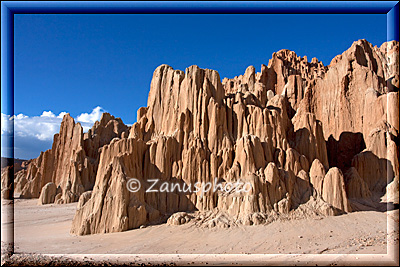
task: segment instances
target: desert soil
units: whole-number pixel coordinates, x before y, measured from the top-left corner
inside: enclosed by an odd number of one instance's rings
[[[85,236],[76,236],[69,233],[72,219],[76,209],[76,203],[61,205],[49,205],[39,206],[36,199],[28,200],[16,199],[14,208],[15,232],[15,253],[69,254],[193,254],[311,254],[387,254],[387,243],[394,239],[398,242],[398,231],[393,231],[390,226],[387,234],[388,222],[398,224],[398,210],[386,212],[365,211],[352,213],[340,216],[286,221],[277,221],[267,225],[259,225],[224,228],[205,228],[192,225],[185,225],[175,226],[164,224],[117,233],[101,234]]]

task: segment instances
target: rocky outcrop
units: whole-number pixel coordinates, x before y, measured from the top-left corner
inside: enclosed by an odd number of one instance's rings
[[[78,201],[77,208],[78,210],[82,208],[87,202],[91,197],[92,191],[87,191],[83,193],[80,197]]]
[[[352,132],[354,133],[361,132],[365,138],[370,132],[376,123],[380,121],[385,112],[384,108],[375,113],[371,109],[380,103],[375,103],[378,97],[389,92],[386,81],[390,78],[391,73],[385,70],[387,67],[385,56],[378,48],[373,46],[365,40],[360,40],[353,43],[353,45],[341,55],[333,59],[323,79],[318,79],[314,87],[310,88],[300,106],[302,110],[315,113],[317,119],[321,121],[324,129],[325,139],[332,135],[337,141],[342,132]],[[399,44],[396,42],[397,50]]]
[[[325,175],[326,175],[326,171],[324,166],[322,164],[318,159],[315,159],[312,163],[310,170],[310,181],[312,185],[316,191],[319,195],[322,195],[323,184]]]
[[[399,204],[399,178],[397,175],[389,185],[388,183],[387,189],[385,194],[382,198],[383,201],[387,203],[395,204]]]
[[[57,194],[57,188],[55,184],[51,182],[49,182],[41,189],[41,193],[40,194],[38,203],[41,205],[47,204],[54,203],[56,194]]]
[[[69,203],[78,201],[80,195],[84,192],[92,189],[98,166],[99,150],[102,146],[108,143],[115,138],[120,138],[123,134],[128,135],[129,129],[119,118],[115,118],[108,113],[104,113],[101,118],[87,133],[83,133],[82,127],[79,123],[75,123],[73,118],[68,114],[64,115],[60,128],[60,132],[54,136],[52,148],[40,154],[40,156],[29,163],[25,175],[17,173],[20,178],[15,180],[16,183],[15,188],[21,191],[21,198],[36,198],[40,196],[42,189],[46,184],[51,183],[58,187],[61,194],[56,198],[58,203]],[[54,203],[55,197],[47,198],[42,204]]]
[[[346,189],[347,195],[349,198],[362,199],[371,197],[371,192],[369,189],[368,185],[364,179],[358,174],[357,170],[353,167],[352,167],[345,173],[346,183]]]
[[[27,170],[25,169],[23,169],[14,174],[14,192],[17,193],[21,193],[22,189],[23,189],[27,182],[26,175],[27,174]]]
[[[254,66],[249,66],[246,70],[244,75],[237,76],[232,79],[225,78],[222,82],[227,93],[245,92],[249,92],[255,96],[261,105],[265,105],[269,99],[268,95],[274,94],[278,94],[286,96],[293,109],[296,110],[299,103],[304,97],[306,89],[313,85],[315,80],[324,77],[327,67],[315,58],[308,62],[307,56],[301,57],[298,56],[292,51],[284,49],[273,54],[267,66],[261,65],[261,72],[256,73]],[[292,115],[291,111],[288,115]]]
[[[395,82],[398,78],[398,55],[399,44],[395,41],[384,43],[380,48],[374,47],[364,39],[355,42],[348,50],[333,59],[323,79],[317,80],[314,87],[306,92],[306,96],[299,105],[298,113],[313,112],[318,120],[322,122],[325,140],[328,140],[328,155],[331,166],[337,166],[345,172],[351,167],[355,167],[360,175],[367,183],[371,190],[383,191],[387,185],[386,176],[389,183],[398,173],[398,144],[399,122],[398,118],[399,108],[399,92]]]
[[[296,117],[294,126],[289,114],[292,108],[287,96],[273,93],[266,94],[266,98],[260,97],[252,88],[255,75],[253,69],[249,68],[243,78],[250,85],[234,92],[222,84],[216,71],[191,66],[184,72],[175,70],[165,64],[155,70],[151,84],[147,107],[139,109],[137,121],[132,127],[128,139],[118,140],[106,146],[102,149],[99,167],[91,198],[75,215],[71,232],[77,234],[86,234],[122,231],[158,221],[163,217],[176,212],[217,210],[224,211],[238,222],[245,224],[252,220],[252,214],[266,214],[272,212],[284,214],[308,201],[313,194],[309,176],[310,162],[317,159],[329,168],[326,148],[321,125],[312,114]],[[221,186],[241,180],[250,183],[252,188],[251,192],[214,192],[182,194],[178,192],[170,192],[146,193],[143,187],[136,193],[128,192],[127,184],[132,176],[145,185],[147,179],[158,179],[172,183],[177,181],[187,185],[210,183],[214,186],[214,178],[221,182]],[[327,204],[331,211],[323,210],[327,214],[334,214],[337,207]],[[345,190],[340,201],[331,203],[336,204],[345,200]],[[341,206],[347,211],[347,202]],[[306,76],[309,80],[315,76]]]
[[[12,200],[14,196],[14,192],[20,193],[21,189],[21,186],[16,186],[14,184],[18,182],[19,185],[24,185],[26,182],[26,169],[28,164],[29,166],[30,161],[26,160],[10,158],[2,157],[1,160],[1,195],[3,199]]]
[[[137,120],[129,130],[120,120],[106,113],[87,134],[66,114],[59,134],[55,135],[53,147],[29,164],[25,181],[21,178],[22,196],[37,197],[43,186],[50,181],[60,188],[53,200],[57,203],[80,202],[72,224],[71,233],[80,235],[123,231],[165,221],[175,226],[190,221],[197,221],[212,226],[247,225],[267,223],[280,216],[295,217],[317,215],[334,215],[351,212],[353,199],[375,200],[372,196],[385,194],[387,186],[392,191],[397,185],[391,181],[398,176],[399,109],[398,74],[398,42],[390,42],[376,48],[364,40],[356,41],[345,53],[334,58],[329,66],[325,66],[315,58],[309,63],[306,57],[299,57],[292,51],[284,50],[274,53],[267,66],[263,64],[258,74],[252,66],[248,67],[243,75],[221,81],[217,71],[190,66],[183,72],[166,65],[159,66],[153,73],[147,105],[137,110]],[[196,184],[218,189],[206,191],[177,190]],[[151,185],[150,179],[158,179],[157,192],[146,192]],[[141,189],[131,191],[131,177],[141,184]],[[250,185],[250,190],[244,190],[243,184],[227,191],[235,182]],[[172,184],[178,185],[170,190],[164,189]],[[196,210],[200,217],[190,216]]]
[[[324,178],[322,188],[322,197],[326,202],[330,204],[335,208],[346,212],[350,212],[350,207],[347,198],[345,187],[344,178],[342,173],[339,168],[333,167],[328,172]]]
[[[1,171],[1,198],[4,199],[11,200],[13,197],[13,190],[12,186],[13,180],[13,167],[11,166],[5,166]]]

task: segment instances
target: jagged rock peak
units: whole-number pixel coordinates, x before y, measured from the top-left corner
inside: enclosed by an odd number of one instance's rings
[[[364,40],[360,40],[334,59],[329,68],[314,58],[311,62],[288,50],[281,50],[275,53],[267,66],[263,64],[259,73],[250,65],[243,75],[221,81],[218,72],[192,65],[183,72],[166,65],[158,66],[153,74],[147,105],[137,110],[137,121],[130,128],[109,114],[104,114],[88,133],[82,134],[82,127],[69,116],[65,116],[59,132],[54,138],[53,148],[43,153],[29,164],[25,180],[19,177],[23,194],[41,198],[42,204],[50,202],[67,203],[81,199],[70,231],[75,234],[89,234],[121,231],[136,228],[143,224],[154,223],[175,212],[201,211],[226,213],[235,224],[258,224],[269,216],[282,216],[305,207],[316,214],[333,215],[353,211],[354,198],[364,199],[383,193],[393,176],[398,177],[398,120],[399,98],[395,81],[398,70],[393,62],[398,62],[398,44],[393,42],[375,48]],[[224,185],[241,180],[251,183],[251,190],[243,194],[228,192],[179,194],[179,192],[147,194],[143,188],[136,192],[130,192],[127,187],[129,177],[137,178],[143,183],[150,179],[189,184],[212,182],[215,177]],[[392,182],[390,192],[397,186]],[[180,218],[177,214],[170,221]]]
[[[39,203],[43,204],[56,203],[68,203],[78,201],[80,195],[93,187],[98,165],[99,149],[106,144],[110,143],[114,138],[123,138],[128,136],[129,128],[121,120],[107,113],[103,113],[100,120],[95,122],[93,126],[87,133],[83,133],[83,129],[80,123],[76,123],[68,112],[63,117],[60,127],[60,131],[54,137],[52,148],[40,154],[38,158],[31,161],[27,168],[25,177],[18,179],[16,187],[24,198],[35,198],[41,195],[46,197],[41,197]],[[57,189],[57,195],[51,197],[47,197],[48,193],[42,190],[49,183],[53,184]]]
[[[308,62],[308,60],[307,56],[301,57],[296,54],[296,52],[286,49],[282,49],[278,51],[273,53],[272,55],[272,59],[276,57],[282,60],[288,61],[290,62],[301,61],[305,63],[309,63],[318,65],[323,66],[323,63],[320,61],[315,57],[312,58],[311,62]]]

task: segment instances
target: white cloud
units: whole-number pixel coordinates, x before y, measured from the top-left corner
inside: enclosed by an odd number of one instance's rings
[[[99,106],[98,106],[94,108],[90,114],[86,113],[83,113],[77,117],[77,120],[81,122],[89,122],[93,124],[95,122],[99,120],[100,120],[102,113],[104,113],[104,109]]]
[[[21,119],[29,117],[24,115],[25,114],[18,114],[16,117],[16,119]]]
[[[56,117],[54,113],[51,111],[43,111],[42,115],[39,117],[49,117],[53,118]]]
[[[61,118],[61,120],[66,113],[67,115],[67,112],[61,112],[57,117],[57,118]]]
[[[54,134],[59,132],[61,121],[66,112],[62,112],[57,115],[50,111],[45,111],[39,116],[32,116],[32,117],[21,114],[11,116],[1,113],[1,135],[12,134],[12,123],[14,122],[15,152],[26,149],[23,147],[19,147],[19,144],[26,144],[33,142],[39,144],[43,144],[50,147],[44,147],[39,151],[34,151],[36,156],[39,155],[40,151],[44,151],[50,149]],[[96,120],[100,120],[102,113],[105,112],[104,109],[98,106],[99,107],[94,108],[91,113],[82,113],[75,118],[75,122],[80,122],[83,128],[84,132],[88,131],[93,125]],[[18,158],[18,155],[14,156]]]
[[[38,139],[43,141],[48,140],[52,140],[55,133],[59,132],[60,123],[61,125],[62,118],[56,117],[54,113],[50,111],[45,111],[39,116],[35,116],[31,117],[20,114],[14,117],[14,136],[26,137],[30,137]]]
[[[1,113],[1,135],[12,132],[12,122],[9,115],[8,115]]]

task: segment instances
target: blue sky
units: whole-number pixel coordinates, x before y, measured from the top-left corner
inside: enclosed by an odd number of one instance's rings
[[[161,64],[168,64],[174,68],[183,70],[191,65],[218,70],[222,78],[243,74],[248,65],[253,65],[259,72],[261,64],[267,64],[273,52],[283,49],[294,50],[299,56],[316,57],[327,66],[333,57],[349,48],[353,41],[364,38],[373,44],[379,46],[386,41],[386,15],[381,15],[14,15],[15,29],[15,115],[20,114],[21,123],[29,121],[29,128],[22,126],[21,135],[15,137],[15,157],[28,158],[39,156],[40,151],[50,148],[53,132],[58,130],[60,119],[65,112],[69,112],[73,117],[85,123],[87,129],[105,110],[122,119],[126,124],[133,124],[136,120],[136,112],[139,107],[146,106],[150,83],[154,69]],[[44,124],[40,124],[43,117]],[[39,130],[37,125],[42,125]]]

